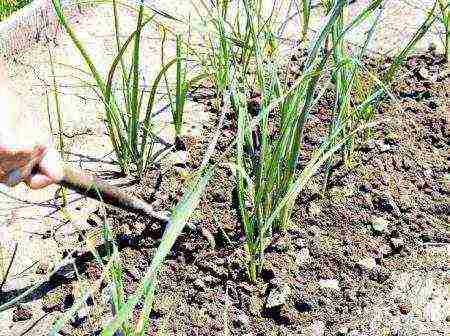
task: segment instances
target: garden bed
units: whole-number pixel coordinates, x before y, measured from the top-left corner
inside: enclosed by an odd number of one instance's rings
[[[373,102],[374,114],[355,122],[361,129],[355,133],[354,152],[343,161],[340,154],[332,156],[327,183],[321,167],[295,200],[291,217],[284,229],[270,228],[261,269],[253,278],[249,266],[249,234],[245,230],[241,209],[246,209],[254,221],[252,199],[239,199],[241,191],[251,183],[237,186],[238,138],[243,128],[239,121],[239,113],[256,118],[261,111],[261,91],[257,86],[254,64],[226,89],[249,78],[250,86],[244,101],[245,109],[237,110],[217,88],[216,68],[209,68],[208,79],[190,86],[183,122],[183,137],[172,145],[174,129],[170,107],[157,105],[154,121],[164,123],[160,136],[172,151],[168,158],[153,164],[139,183],[128,187],[128,191],[150,203],[158,210],[176,209],[189,191],[217,131],[219,140],[210,160],[216,170],[173,248],[166,235],[173,226],[112,208],[106,209],[70,193],[68,201],[61,209],[61,190],[47,189],[38,196],[25,190],[5,207],[6,219],[3,228],[7,244],[21,243],[3,261],[12,261],[13,265],[0,291],[0,335],[47,335],[52,327],[67,335],[113,334],[104,329],[117,316],[118,294],[130,302],[149,272],[158,250],[165,246],[170,251],[157,277],[151,277],[156,288],[149,320],[149,335],[420,335],[446,335],[448,327],[449,192],[448,150],[449,146],[449,71],[443,55],[431,45],[427,52],[403,59],[394,79],[379,101]],[[20,79],[16,84],[32,103],[25,111],[43,110],[37,97],[49,101],[52,88],[61,95],[64,129],[57,132],[54,117],[41,112],[41,129],[48,129],[47,117],[54,136],[63,135],[68,164],[93,171],[109,181],[118,175],[117,155],[111,154],[102,102],[90,88],[99,88],[83,70],[83,63],[67,38],[55,44],[46,42],[23,59],[17,57],[16,75],[33,88],[30,95]],[[317,101],[308,116],[298,157],[295,161],[296,177],[303,173],[316,149],[326,142],[336,111],[337,73],[329,70],[342,63],[330,57],[319,86],[311,95]],[[111,8],[101,5],[94,20],[80,21],[75,30],[103,76],[111,63],[115,52],[115,36],[104,21],[113,22]],[[281,40],[280,49],[292,49],[278,58],[271,58],[273,38],[267,33],[267,40],[254,40],[264,46],[264,65],[275,65],[283,90],[291,88],[307,73],[305,41]],[[377,85],[373,78],[381,78],[396,60],[379,51],[371,51],[361,58],[361,80],[352,91],[351,107],[357,106]],[[138,83],[145,89],[160,63],[161,26],[147,26],[140,48],[145,59],[139,66]],[[260,153],[261,128],[248,126],[250,134],[242,152],[246,159],[242,164],[253,180]],[[116,334],[133,335],[146,306],[141,298],[126,317],[129,322]],[[276,141],[280,137],[278,105],[268,113],[268,142]],[[122,37],[128,36],[137,27],[128,7],[121,16]],[[317,57],[325,59],[330,41],[323,40]],[[341,60],[350,70],[352,51],[344,49],[350,58]],[[113,233],[118,249],[117,254],[110,243]],[[169,54],[175,53],[175,41],[170,41]],[[230,69],[239,69],[240,62],[230,62]],[[59,54],[64,62],[53,62],[52,56]],[[55,63],[57,67],[56,83],[52,83]],[[191,207],[187,206],[181,214],[190,214]],[[240,49],[234,45],[230,50],[238,54]],[[174,224],[184,227],[184,219]],[[302,111],[301,104],[291,110]],[[20,304],[9,303],[19,297]],[[48,64],[47,52],[52,62],[50,69]],[[187,135],[184,129],[196,130]]]
[[[163,329],[170,335],[284,335],[384,335],[415,334],[441,335],[441,331],[448,330],[448,259],[449,179],[447,161],[450,131],[447,112],[449,105],[448,89],[450,78],[444,59],[440,55],[427,54],[412,56],[401,70],[402,76],[394,84],[398,104],[382,103],[375,117],[383,121],[373,129],[373,138],[358,148],[352,169],[346,168],[336,160],[326,193],[322,193],[323,176],[319,175],[297,201],[291,224],[286,232],[277,234],[268,249],[261,277],[255,284],[248,281],[242,244],[244,238],[234,197],[235,186],[228,169],[221,169],[212,180],[188,229],[179,238],[160,274],[154,308],[151,317],[151,336]],[[132,294],[146,270],[163,232],[160,223],[111,209],[108,213],[117,236],[124,265],[125,293]],[[187,167],[157,167],[133,191],[162,210],[175,205],[183,190],[184,180],[200,163],[207,141],[185,138],[189,154]],[[104,320],[99,318],[110,314],[109,307],[98,303],[108,288],[105,284],[89,306],[90,316],[64,328],[68,334],[90,334],[101,327]],[[43,302],[44,311],[64,310],[65,302],[74,290],[74,283],[55,278],[48,285],[55,289],[49,292]],[[308,124],[305,147],[306,151],[317,143],[324,132],[323,121],[328,118],[333,99],[329,97],[321,103]],[[102,271],[88,253],[79,258],[77,265],[91,283],[97,281]],[[219,152],[231,142],[236,125],[231,121],[221,134],[218,146]],[[207,99],[204,103],[214,122],[217,117],[214,103]],[[293,55],[292,70],[298,69],[302,57]],[[198,99],[204,96],[198,91]]]

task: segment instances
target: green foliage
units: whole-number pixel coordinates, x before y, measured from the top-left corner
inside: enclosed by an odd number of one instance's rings
[[[0,21],[4,20],[5,19],[14,12],[24,7],[32,2],[32,0],[1,0],[0,3]]]
[[[245,236],[245,248],[248,259],[248,276],[254,282],[263,266],[265,251],[275,230],[282,230],[288,227],[296,199],[313,175],[323,172],[327,173],[333,158],[342,149],[343,158],[349,164],[361,130],[371,126],[377,101],[386,93],[398,67],[435,20],[434,10],[408,44],[394,58],[394,62],[381,80],[362,64],[369,42],[375,31],[380,13],[373,15],[381,6],[383,0],[374,0],[348,23],[345,19],[345,10],[348,0],[323,0],[328,17],[309,45],[302,71],[292,84],[287,82],[285,55],[280,54],[276,32],[280,31],[273,11],[266,12],[262,0],[225,0],[210,2],[199,0],[202,8],[196,8],[205,40],[201,47],[192,48],[182,34],[174,34],[176,42],[176,54],[173,59],[165,60],[164,53],[167,29],[163,27],[161,68],[147,93],[142,87],[140,78],[141,64],[140,54],[143,29],[157,15],[173,20],[171,16],[153,9],[150,16],[143,1],[138,1],[136,28],[124,41],[121,37],[117,0],[112,0],[114,19],[113,23],[117,53],[106,76],[102,76],[64,16],[59,0],[52,0],[58,18],[82,56],[91,73],[104,106],[106,123],[119,165],[124,173],[142,176],[148,166],[155,159],[154,146],[157,137],[153,132],[153,111],[160,83],[164,80],[176,135],[180,136],[186,99],[190,86],[207,75],[214,80],[222,111],[216,130],[199,170],[189,182],[179,203],[175,206],[160,243],[135,293],[126,298],[124,288],[123,265],[112,229],[104,217],[101,233],[107,247],[107,254],[104,258],[91,246],[91,251],[99,265],[103,267],[102,279],[110,283],[114,315],[101,332],[101,336],[112,336],[118,331],[127,336],[143,336],[148,334],[150,319],[160,268],[199,202],[209,180],[218,166],[224,164],[233,169],[236,180],[239,211]],[[304,155],[303,138],[309,117],[326,91],[332,90],[335,98],[328,135],[314,151],[307,162],[299,165],[300,157]],[[210,159],[214,153],[226,113],[233,113],[237,123],[236,137],[231,146],[211,165]],[[373,22],[363,46],[356,52],[348,50],[346,37],[353,28],[373,17]],[[56,321],[50,334],[55,336],[99,286],[92,288],[85,286],[73,306]],[[311,0],[297,0],[295,4],[301,21],[299,39],[306,41],[311,13]],[[202,67],[202,74],[189,79],[188,63],[193,59]],[[1,312],[31,292],[27,291],[18,298],[0,307]],[[131,323],[137,304],[142,304],[136,325]],[[175,67],[175,83],[169,83],[167,73]],[[63,126],[61,111],[57,105],[58,127],[61,132]],[[224,321],[228,321],[228,306],[224,311]],[[59,106],[55,80],[55,92],[54,99]],[[235,154],[226,164],[231,152]]]
[[[439,18],[444,27],[444,34],[443,41],[445,53],[445,56],[448,64],[450,64],[450,1],[446,0],[437,0],[437,1],[439,8]]]
[[[119,164],[123,173],[133,175],[137,178],[142,177],[147,168],[158,156],[154,151],[154,147],[157,137],[152,131],[153,127],[152,115],[156,97],[156,92],[162,78],[172,65],[176,63],[176,59],[170,61],[162,66],[151,87],[150,93],[146,95],[140,81],[140,47],[142,28],[153,20],[153,16],[145,15],[143,2],[139,3],[136,29],[122,44],[120,40],[120,27],[116,1],[113,1],[114,11],[114,26],[118,53],[111,66],[107,76],[103,78],[90,56],[66,20],[59,0],[52,0],[58,18],[82,56],[90,70],[95,81],[104,105],[106,118],[106,124],[111,142]],[[119,81],[122,85],[121,90],[116,90],[114,84],[116,76],[120,77]],[[130,47],[131,55],[126,54]],[[181,123],[177,118],[177,124]],[[182,107],[181,103],[176,105]],[[179,101],[184,101],[181,97]],[[145,105],[144,100],[148,101]]]

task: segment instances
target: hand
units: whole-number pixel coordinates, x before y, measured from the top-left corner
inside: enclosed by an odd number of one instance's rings
[[[57,152],[49,146],[34,143],[38,140],[29,135],[37,132],[27,131],[27,128],[17,124],[16,120],[19,115],[19,110],[17,107],[17,100],[8,84],[5,65],[0,57],[0,183],[4,183],[10,186],[14,186],[23,181],[32,189],[39,189],[61,180],[63,176],[63,169]],[[19,132],[28,136],[20,137]]]
[[[32,189],[38,189],[43,188],[51,184],[56,183],[62,179],[63,175],[62,165],[59,159],[58,153],[53,149],[48,149],[40,144],[33,147],[25,147],[21,148],[16,146],[8,146],[0,143],[0,182],[10,186],[14,186],[23,181]]]

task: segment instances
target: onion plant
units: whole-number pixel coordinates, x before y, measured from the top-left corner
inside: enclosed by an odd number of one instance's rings
[[[228,81],[237,122],[236,155],[235,161],[232,165],[236,173],[237,189],[240,213],[246,240],[245,246],[248,256],[248,274],[250,279],[255,280],[262,267],[265,248],[269,242],[273,230],[287,228],[296,197],[311,176],[317,172],[322,164],[353,134],[354,130],[348,131],[343,138],[337,136],[351,118],[344,114],[341,124],[337,125],[330,136],[317,151],[307,166],[302,170],[298,163],[301,154],[305,125],[312,110],[328,86],[325,75],[328,69],[331,52],[321,52],[321,48],[327,37],[334,34],[335,41],[339,42],[348,31],[365,19],[375,10],[376,6],[370,5],[348,25],[342,27],[341,31],[333,31],[336,23],[340,20],[347,1],[333,1],[327,20],[311,44],[302,74],[292,86],[288,86],[284,78],[282,56],[278,54],[273,25],[275,21],[271,13],[264,17],[262,1],[241,0],[235,3],[234,12],[236,17],[224,16],[222,11],[204,6],[215,29],[210,44],[216,55],[217,46],[229,48],[227,52],[219,53],[228,55]],[[248,101],[256,91],[259,110],[253,110]],[[334,69],[339,69],[350,61],[344,59],[339,59]],[[346,102],[339,102],[339,107],[342,111]],[[253,77],[248,75],[251,68],[255,69]]]
[[[104,78],[93,62],[92,59],[70,26],[62,10],[60,0],[51,0],[58,18],[82,56],[96,82],[98,93],[104,105],[106,124],[111,142],[119,165],[123,173],[129,175],[140,178],[152,162],[158,159],[161,153],[154,150],[157,137],[154,133],[153,112],[158,87],[161,81],[172,66],[177,65],[177,81],[175,99],[175,106],[173,110],[173,120],[177,135],[181,132],[182,115],[188,87],[191,82],[186,82],[186,72],[181,65],[184,60],[181,56],[181,36],[177,40],[177,56],[163,64],[160,71],[155,78],[147,95],[142,85],[140,73],[141,69],[140,50],[141,37],[143,28],[153,20],[156,14],[147,15],[144,2],[140,1],[137,10],[136,30],[124,41],[120,41],[120,26],[116,0],[113,0],[114,16],[113,26],[115,31],[117,48],[117,53],[107,74]],[[121,89],[117,89],[116,81],[121,84]]]
[[[450,1],[448,0],[437,0],[439,7],[439,17],[444,27],[444,36],[443,40],[445,55],[448,64],[450,65]]]
[[[381,13],[381,9],[376,16],[368,33],[364,43],[360,48],[359,52],[352,53],[343,34],[344,30],[345,9],[338,17],[333,26],[331,37],[331,45],[332,61],[335,66],[332,71],[331,75],[335,84],[335,102],[333,114],[333,120],[330,126],[330,134],[335,133],[337,129],[341,129],[341,138],[344,138],[362,123],[369,122],[373,116],[373,108],[369,104],[364,110],[357,110],[358,105],[358,101],[363,101],[368,98],[366,92],[371,90],[372,86],[370,78],[361,66],[370,40],[373,35]],[[351,164],[356,139],[350,136],[343,149],[343,157],[344,161],[347,165]],[[382,0],[376,0],[371,3],[367,10],[362,13],[366,17],[381,7]],[[327,0],[327,10],[330,10],[331,6],[339,0]],[[330,159],[327,164],[327,170],[326,174],[328,175],[332,160]],[[344,125],[342,120],[346,120]]]
[[[330,128],[330,134],[334,133],[338,127],[342,129],[340,138],[349,137],[343,148],[344,161],[347,165],[351,164],[356,139],[347,134],[360,125],[369,122],[373,119],[376,106],[383,96],[388,95],[395,101],[389,90],[389,86],[393,79],[397,70],[419,41],[429,30],[436,19],[435,14],[436,4],[425,20],[405,46],[393,57],[393,61],[382,78],[372,73],[364,64],[363,58],[366,54],[368,45],[374,33],[382,11],[382,1],[375,0],[369,5],[370,11],[365,12],[365,16],[375,10],[379,10],[368,32],[364,43],[359,48],[359,53],[351,53],[345,45],[345,39],[339,37],[344,35],[343,16],[335,22],[331,39],[332,45],[333,61],[336,66],[345,61],[345,65],[332,71],[332,75],[336,85],[334,115],[332,124]],[[327,165],[327,176],[331,163],[331,157]],[[342,124],[341,120],[347,120],[346,125]],[[327,0],[332,3],[339,0]]]
[[[0,2],[0,22],[15,11],[20,9],[29,4],[33,0],[3,0],[1,1]]]

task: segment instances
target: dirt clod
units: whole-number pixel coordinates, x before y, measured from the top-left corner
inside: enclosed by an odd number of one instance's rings
[[[13,318],[12,316],[13,322],[17,322],[26,321],[32,318],[33,314],[32,309],[24,305],[18,305],[14,308],[13,313]]]

